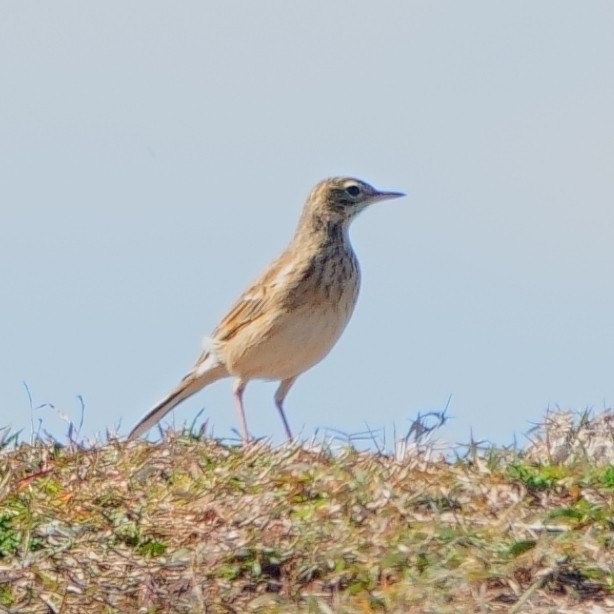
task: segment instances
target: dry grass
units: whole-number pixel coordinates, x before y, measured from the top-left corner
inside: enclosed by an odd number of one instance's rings
[[[168,435],[160,444],[111,442],[85,449],[73,443],[64,447],[53,443],[17,444],[7,441],[0,460],[0,611],[30,613],[161,612],[607,612],[614,608],[614,466],[614,415],[608,412],[592,417],[553,412],[531,435],[533,444],[524,452],[470,446],[462,458],[444,458],[418,436],[390,455],[322,445],[271,447],[261,443],[240,449],[202,437]]]

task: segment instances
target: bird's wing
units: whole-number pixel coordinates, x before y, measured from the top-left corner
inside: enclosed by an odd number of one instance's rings
[[[244,294],[235,304],[219,324],[212,335],[213,339],[217,342],[225,342],[230,340],[241,330],[255,321],[263,317],[267,314],[267,299],[264,292],[259,291],[257,296],[251,293]]]
[[[261,326],[267,324],[266,319],[270,320],[271,325],[275,315],[280,316],[284,311],[284,304],[286,296],[294,287],[293,280],[296,276],[298,267],[289,264],[287,259],[282,256],[271,265],[241,296],[222,320],[211,336],[215,342],[225,342],[230,340],[246,327],[256,322]]]

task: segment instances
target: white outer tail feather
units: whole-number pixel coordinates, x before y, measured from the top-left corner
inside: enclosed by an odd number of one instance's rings
[[[213,353],[206,353],[200,358],[192,369],[181,381],[179,385],[175,388],[153,407],[139,422],[128,435],[128,440],[134,440],[149,430],[177,405],[206,386],[230,374]]]

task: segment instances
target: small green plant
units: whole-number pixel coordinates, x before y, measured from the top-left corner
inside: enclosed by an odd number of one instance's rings
[[[614,489],[614,465],[607,465],[601,473],[601,477],[600,482],[604,487]]]
[[[519,462],[515,462],[510,465],[508,469],[508,473],[512,479],[520,481],[531,491],[542,491],[551,489],[555,487],[561,479],[567,475],[565,468],[557,465],[551,465],[547,464],[535,466]]]
[[[16,553],[18,550],[21,543],[21,535],[18,529],[14,526],[13,521],[16,515],[8,513],[0,514],[0,557],[5,557]]]
[[[136,550],[139,554],[143,556],[156,557],[165,554],[168,548],[168,545],[160,541],[151,539],[150,541],[149,539],[140,543],[136,546]]]

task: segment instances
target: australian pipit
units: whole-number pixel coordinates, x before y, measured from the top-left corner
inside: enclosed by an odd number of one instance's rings
[[[206,347],[192,368],[175,389],[160,401],[131,431],[129,439],[135,438],[148,430],[178,404],[212,382],[231,376],[235,377],[234,394],[239,415],[243,440],[248,442],[249,436],[243,403],[243,391],[251,379],[279,380],[280,384],[274,398],[288,438],[293,439],[283,408],[284,399],[299,375],[323,359],[333,347],[350,319],[358,297],[360,280],[359,265],[349,239],[348,229],[352,220],[367,206],[378,201],[400,197],[403,193],[378,191],[365,182],[351,178],[331,178],[317,184],[307,198],[295,235],[287,248],[242,295],[212,334]]]

